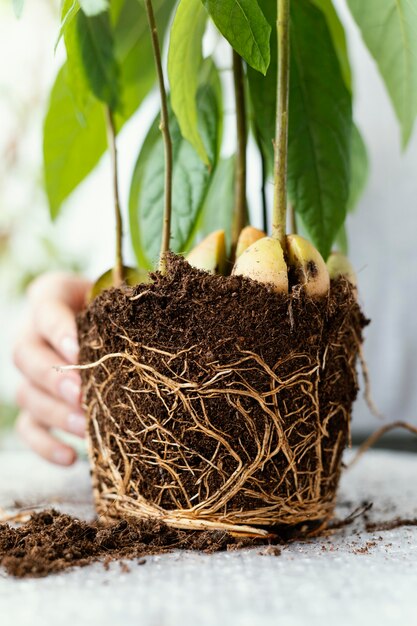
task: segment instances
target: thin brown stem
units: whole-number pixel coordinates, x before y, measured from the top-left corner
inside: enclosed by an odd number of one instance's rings
[[[115,216],[115,233],[116,237],[115,244],[115,263],[113,271],[113,282],[114,286],[120,286],[124,280],[124,270],[122,244],[123,244],[123,227],[119,193],[118,170],[116,136],[116,131],[113,114],[110,108],[106,106],[106,120],[107,138],[111,162],[113,188],[113,192]]]
[[[289,90],[290,60],[290,0],[277,0],[278,16],[277,22],[278,56],[277,99],[276,132],[274,150],[274,194],[272,236],[280,241],[285,250],[287,199],[287,172],[288,150],[288,112]]]
[[[151,36],[154,58],[157,74],[160,94],[161,108],[161,116],[160,129],[163,136],[165,152],[165,197],[161,249],[159,268],[164,273],[166,268],[165,261],[165,256],[170,247],[172,206],[172,170],[173,166],[172,151],[172,143],[169,126],[168,101],[166,91],[162,66],[161,53],[156,23],[155,17],[151,0],[145,0],[145,4]]]
[[[243,65],[241,57],[233,50],[233,72],[236,116],[237,140],[237,154],[235,180],[235,199],[233,223],[232,234],[232,253],[235,249],[238,238],[241,231],[245,226],[247,221],[246,184],[247,162],[246,154],[247,144],[246,109]]]

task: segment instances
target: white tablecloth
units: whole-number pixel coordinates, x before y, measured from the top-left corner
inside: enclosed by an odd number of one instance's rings
[[[148,558],[145,565],[129,564],[130,572],[123,572],[118,563],[113,563],[107,572],[101,563],[37,580],[15,580],[0,572],[0,626],[131,626],[278,626],[330,625],[335,626],[380,626],[417,624],[417,527],[409,526],[390,531],[365,533],[362,520],[358,522],[335,535],[283,547],[281,557],[262,555],[261,548],[209,556],[193,553],[180,553]],[[0,452],[0,507],[11,507],[16,500],[28,506],[52,506],[89,519],[93,514],[90,496],[88,468],[84,461],[67,470],[51,466],[27,452]],[[365,499],[375,503],[370,517],[379,521],[398,517],[417,517],[417,455],[375,451],[367,453],[359,463],[344,475],[340,491],[338,515],[345,516]]]

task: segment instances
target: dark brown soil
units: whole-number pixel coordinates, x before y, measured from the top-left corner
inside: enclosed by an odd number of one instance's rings
[[[114,476],[123,473],[129,464],[126,496],[135,501],[138,492],[154,505],[167,510],[182,510],[207,500],[223,488],[241,461],[243,468],[255,463],[262,442],[268,449],[258,467],[224,505],[222,515],[239,518],[242,511],[258,510],[265,506],[282,513],[281,501],[298,514],[277,519],[287,524],[321,516],[311,512],[312,503],[324,502],[327,516],[333,502],[340,471],[341,454],[347,442],[351,407],[358,390],[355,369],[356,354],[367,320],[363,317],[350,284],[344,278],[332,283],[330,297],[315,301],[296,291],[289,296],[277,294],[265,286],[240,277],[212,276],[194,269],[179,257],[170,256],[168,275],[154,274],[152,283],[131,289],[109,290],[100,295],[78,319],[82,363],[92,363],[109,354],[128,355],[138,365],[119,357],[82,372],[88,410],[93,461],[93,474],[98,510],[117,517],[121,515],[107,506],[115,494]],[[171,383],[183,384],[180,397]],[[284,382],[278,391],[273,391],[277,379]],[[285,385],[296,373],[298,382]],[[305,393],[310,386],[315,403]],[[252,396],[247,390],[256,390],[257,398]],[[315,472],[320,473],[320,482],[315,481]],[[220,370],[223,376],[212,382]],[[292,454],[292,470],[287,469]],[[274,423],[274,413],[281,424]]]
[[[31,519],[17,528],[6,524],[0,525],[0,565],[9,575],[19,578],[39,578],[77,567],[83,567],[99,561],[107,571],[111,562],[118,561],[122,572],[128,573],[132,562],[145,566],[147,556],[166,554],[174,550],[192,550],[210,554],[222,551],[236,551],[246,548],[262,547],[258,554],[264,556],[279,557],[286,545],[296,541],[311,543],[311,539],[304,535],[305,528],[288,529],[281,535],[264,539],[236,538],[227,533],[218,531],[184,531],[171,528],[160,522],[130,519],[104,525],[96,521],[88,523],[54,510],[46,510],[32,515]],[[358,521],[352,535],[359,539],[350,543],[352,553],[358,555],[369,554],[384,537],[380,535],[359,545],[362,530],[368,533],[387,531],[406,526],[417,526],[417,518],[398,518],[370,522],[368,518],[370,503],[363,503],[341,521],[334,520],[323,537],[322,551],[337,551],[338,547],[332,543],[336,531],[342,531]],[[385,544],[388,549],[393,544]]]
[[[139,564],[144,564],[143,556],[167,553],[175,549],[199,550],[208,553],[259,545],[261,541],[236,539],[223,532],[195,532],[175,530],[157,522],[125,520],[103,527],[96,522],[88,523],[53,510],[33,514],[30,521],[15,529],[8,524],[0,525],[0,563],[10,575],[21,578],[30,577],[42,577],[74,567],[82,567],[101,560],[106,567],[113,560],[138,559]],[[122,564],[122,570],[126,571],[126,564]]]

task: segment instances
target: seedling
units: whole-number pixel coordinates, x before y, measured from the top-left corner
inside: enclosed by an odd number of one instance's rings
[[[186,257],[189,263],[194,267],[213,273],[224,274],[226,270],[227,256],[226,249],[225,234],[224,230],[219,230],[210,234],[191,251]]]
[[[288,293],[288,270],[282,246],[278,240],[271,237],[263,237],[248,247],[238,258],[233,269],[233,275],[242,276],[246,277],[263,284],[270,285],[278,293]]]
[[[81,368],[89,427],[89,444],[97,509],[103,518],[138,517],[153,518],[183,529],[217,529],[263,537],[278,526],[301,526],[311,532],[323,527],[332,516],[343,451],[348,439],[351,407],[357,393],[356,362],[366,321],[357,304],[355,275],[345,255],[345,219],[364,189],[367,153],[352,116],[352,80],[343,27],[330,0],[206,0],[63,1],[61,31],[68,56],[52,90],[44,136],[46,187],[52,216],[56,218],[66,197],[91,171],[107,147],[110,151],[116,228],[116,258],[109,291],[109,273],[96,284],[94,298],[79,319]],[[388,0],[376,3],[348,0],[348,5],[381,72],[401,125],[404,146],[410,138],[417,110],[411,77],[417,75],[417,39],[403,34],[417,28],[417,14],[409,3],[401,7]],[[135,287],[123,261],[123,209],[119,200],[117,134],[157,82],[161,107],[140,149],[132,177],[129,204],[129,232],[139,268]],[[219,39],[227,39],[234,90],[236,145],[234,154],[225,154],[222,130],[231,118],[222,115],[228,105],[216,54],[203,58],[202,43],[209,19],[216,24]],[[247,135],[255,139],[262,172],[260,230],[249,224],[254,213],[247,201]],[[168,69],[164,72],[162,46],[168,47]],[[144,282],[142,272],[159,269]],[[272,207],[267,189],[273,179]]]
[[[357,279],[356,274],[351,263],[347,257],[340,252],[332,252],[327,261],[327,268],[331,279],[334,280],[343,276],[355,287],[357,286]]]
[[[266,236],[265,232],[251,226],[247,226],[241,230],[237,243],[236,248],[236,259],[240,257],[243,252],[253,243]]]
[[[299,235],[287,235],[286,245],[288,253],[288,259],[289,265],[295,276],[295,284],[300,284],[307,294],[312,297],[322,297],[328,294],[330,287],[330,281],[329,272],[325,262],[315,247],[307,240]]]

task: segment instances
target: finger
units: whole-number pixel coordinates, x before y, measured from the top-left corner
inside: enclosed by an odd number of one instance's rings
[[[76,363],[78,359],[78,346],[75,314],[82,309],[85,304],[87,293],[92,283],[78,276],[61,272],[47,273],[33,282],[29,290],[29,298],[32,304],[32,320],[34,329],[60,354],[70,363]]]
[[[32,317],[34,332],[44,339],[46,343],[50,344],[55,351],[69,363],[74,364],[78,363],[78,353],[79,349],[78,344],[76,324],[74,311],[70,309],[68,305],[58,300],[50,300],[46,299],[35,302]]]
[[[78,312],[84,307],[87,293],[91,286],[91,282],[84,278],[77,275],[63,272],[51,272],[43,275],[36,279],[30,286],[28,290],[29,300],[34,304],[46,300],[61,301],[67,305],[73,311]]]
[[[17,393],[17,403],[20,408],[27,411],[38,424],[45,427],[60,429],[81,437],[85,437],[86,423],[85,417],[81,412],[71,411],[67,405],[60,401],[56,400],[39,389],[27,382],[23,382],[20,386]]]
[[[15,348],[14,355],[14,360],[15,364],[25,377],[33,384],[49,394],[73,407],[80,408],[81,398],[81,383],[79,374],[73,371],[65,372],[57,370],[57,367],[66,365],[60,361],[59,356],[49,347],[32,335],[26,335],[21,338]]]
[[[23,411],[18,418],[17,423],[17,431],[24,442],[35,452],[47,460],[56,464],[66,466],[73,464],[76,459],[76,453],[72,448],[59,441],[54,437],[43,427],[39,425],[33,420],[28,412]]]

